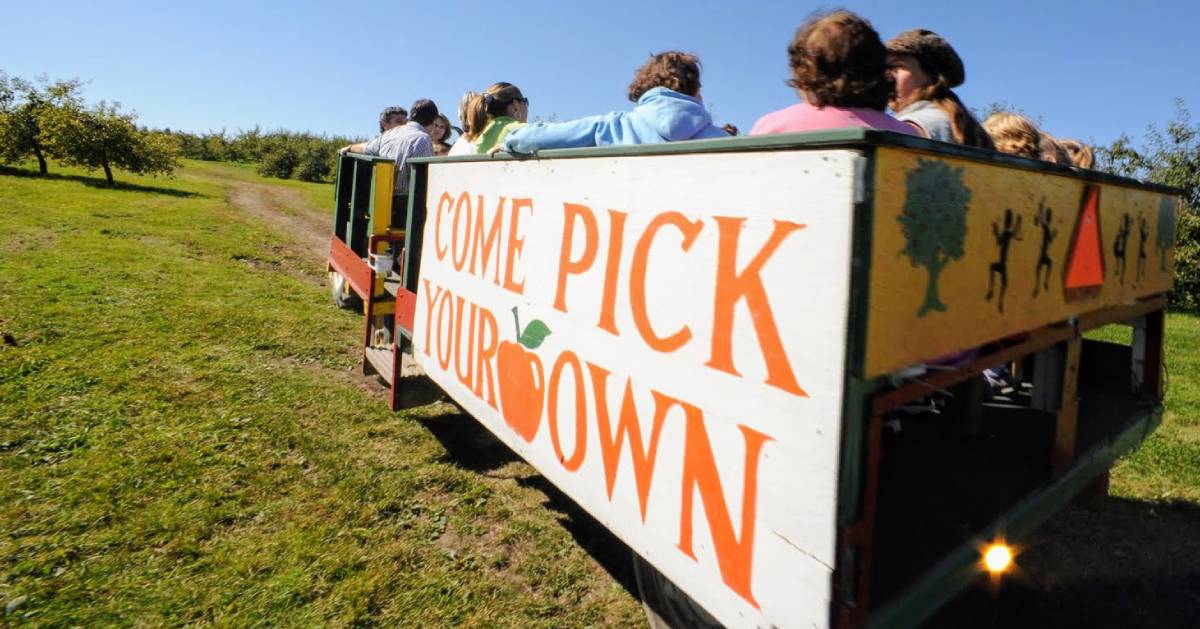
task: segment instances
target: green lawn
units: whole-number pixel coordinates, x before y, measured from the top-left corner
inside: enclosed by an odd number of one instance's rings
[[[1162,425],[1139,449],[1122,459],[1113,470],[1111,495],[1146,501],[1180,501],[1200,505],[1200,319],[1192,314],[1168,314],[1166,348],[1166,413]],[[1131,343],[1131,327],[1113,324],[1086,334],[1090,338],[1125,344]]]
[[[322,263],[300,255],[288,235],[226,203],[230,181],[267,182],[245,167],[190,162],[172,179],[119,178],[140,186],[108,189],[78,171],[54,168],[50,180],[0,170],[0,330],[13,340],[0,344],[0,602],[15,604],[7,622],[33,626],[70,626],[214,624],[230,626],[627,626],[641,621],[640,605],[584,548],[598,531],[576,511],[549,500],[531,467],[511,459],[446,405],[393,415],[377,390],[355,374],[360,317],[330,307]],[[330,185],[270,181],[299,192],[312,203],[295,210],[326,220]],[[474,442],[443,437],[462,433],[478,435]]]
[[[54,168],[51,179],[33,177],[30,170],[0,169],[0,331],[12,340],[0,342],[0,603],[13,607],[5,622],[31,626],[163,625],[576,627],[637,625],[643,622],[626,561],[606,534],[470,421],[445,404],[392,414],[378,389],[356,374],[360,317],[329,306],[323,265],[292,235],[228,203],[233,185],[277,185],[304,202],[286,211],[315,222],[327,221],[330,185],[260,179],[250,167],[189,161],[172,180],[119,177],[128,183],[114,190],[76,170]],[[1200,501],[1200,318],[1172,314],[1168,322],[1168,413],[1158,432],[1114,469],[1112,492],[1126,501],[1163,507]]]

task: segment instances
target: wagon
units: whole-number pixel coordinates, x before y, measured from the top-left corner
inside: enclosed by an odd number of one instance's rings
[[[841,130],[790,135],[544,152],[532,158],[438,158],[415,160],[403,224],[392,220],[392,162],[353,154],[340,159],[329,265],[340,304],[362,301],[364,369],[388,382],[396,409],[415,374],[422,374],[632,549],[653,622],[677,625],[812,627],[913,626],[976,579],[1003,579],[1022,538],[1084,490],[1104,483],[1113,460],[1138,445],[1161,420],[1164,297],[1172,285],[1178,191],[1122,178],[873,130]],[[1110,324],[1132,328],[1131,343],[1110,343],[1084,335]]]

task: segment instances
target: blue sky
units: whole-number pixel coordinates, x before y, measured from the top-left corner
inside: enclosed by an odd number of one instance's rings
[[[89,79],[87,98],[115,100],[139,112],[142,124],[198,131],[263,127],[363,136],[373,133],[379,110],[388,105],[408,106],[415,98],[432,97],[453,120],[461,93],[503,80],[518,84],[531,100],[531,115],[565,119],[629,107],[624,94],[633,72],[651,52],[677,48],[698,53],[704,63],[703,96],[718,123],[731,122],[746,131],[760,114],[797,102],[787,85],[786,47],[795,29],[812,10],[844,6],[869,18],[885,39],[907,28],[926,27],[945,35],[966,61],[968,81],[958,93],[973,108],[1002,100],[1041,118],[1046,129],[1059,136],[1106,142],[1124,132],[1139,137],[1149,125],[1168,121],[1178,96],[1200,117],[1200,34],[1200,2],[1145,2],[846,2],[840,5],[791,2],[526,1],[517,3],[429,2],[429,12],[419,12],[421,4],[363,0],[353,3],[224,1],[178,3],[110,1],[23,2],[0,0],[4,25],[0,45],[0,69],[16,76]]]

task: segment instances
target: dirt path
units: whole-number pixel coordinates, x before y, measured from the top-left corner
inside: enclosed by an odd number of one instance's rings
[[[315,218],[323,213],[318,209],[311,206],[301,193],[283,187],[232,180],[226,180],[230,185],[227,194],[228,203],[288,234],[303,257],[315,260],[324,260],[328,252],[330,231],[328,220]]]

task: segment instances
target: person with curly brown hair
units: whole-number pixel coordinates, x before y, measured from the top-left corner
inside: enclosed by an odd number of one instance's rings
[[[849,11],[839,10],[831,13],[814,15],[800,26],[787,49],[792,76],[788,83],[799,91],[803,102],[762,116],[750,131],[750,135],[756,135],[851,127],[880,129],[918,136],[915,127],[892,118],[884,111],[894,91],[893,80],[888,72],[886,60],[887,52],[878,34],[867,20]]]
[[[700,100],[700,63],[695,55],[677,51],[669,51],[654,55],[637,71],[628,89],[628,99],[637,104],[631,112],[616,112],[559,123],[539,123],[531,124],[510,133],[504,141],[504,150],[511,153],[532,153],[541,149],[643,144],[696,139],[730,137],[725,131],[713,125],[711,116]]]

